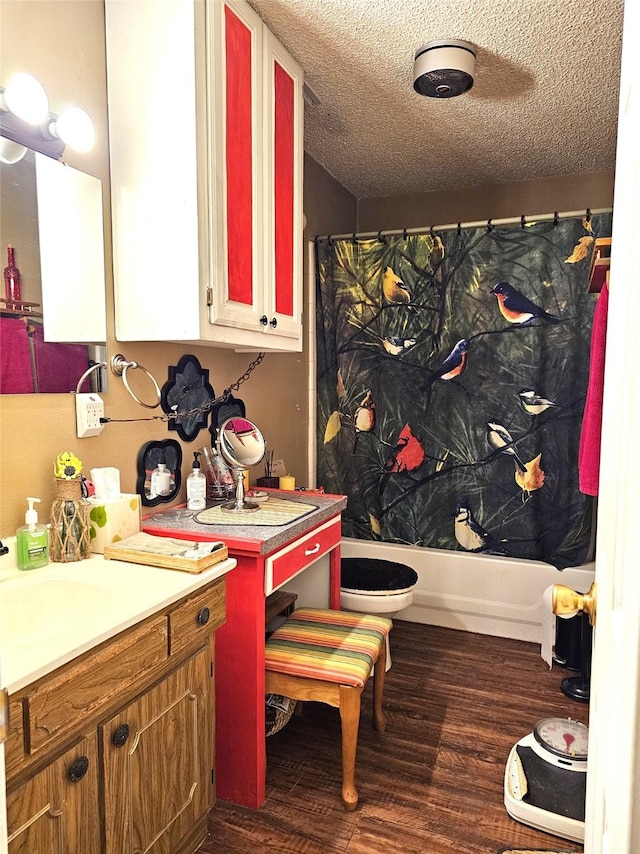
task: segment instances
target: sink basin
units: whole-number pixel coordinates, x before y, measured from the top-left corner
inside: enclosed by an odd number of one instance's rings
[[[110,593],[95,584],[67,578],[43,577],[28,577],[0,582],[0,642],[9,642],[13,644],[30,645],[64,633],[73,634],[75,629],[90,622],[98,612],[108,605],[111,599]]]

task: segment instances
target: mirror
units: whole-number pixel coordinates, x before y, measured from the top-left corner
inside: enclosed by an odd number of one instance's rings
[[[5,275],[0,291],[0,337],[3,343],[0,361],[0,393],[67,393],[75,390],[81,375],[94,363],[106,360],[106,314],[102,181],[44,155],[28,150],[24,157],[15,164],[0,163],[0,259],[2,268],[8,267],[8,247],[13,246],[16,273]],[[83,390],[105,391],[106,373],[105,369],[91,373],[97,382],[83,386]]]
[[[154,506],[162,502],[168,502],[174,499],[180,490],[181,480],[182,448],[177,441],[169,439],[160,441],[151,441],[147,443],[140,449],[137,460],[137,478],[136,491],[141,497],[142,503],[147,506]]]
[[[233,472],[236,483],[236,495],[235,500],[221,505],[223,511],[241,513],[254,512],[260,509],[260,505],[245,501],[243,476],[244,470],[260,462],[264,456],[266,445],[264,438],[255,424],[247,419],[238,417],[231,417],[223,422],[219,430],[219,451]]]

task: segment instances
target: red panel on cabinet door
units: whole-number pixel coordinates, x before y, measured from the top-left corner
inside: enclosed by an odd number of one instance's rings
[[[281,314],[293,316],[293,231],[294,199],[294,82],[285,70],[276,62],[274,71],[275,103],[274,130],[274,178],[275,212],[274,246],[276,287],[276,311]]]
[[[248,305],[252,305],[253,265],[252,131],[252,117],[251,32],[227,6],[225,10],[226,22],[225,34],[226,46],[226,167],[227,189],[228,295],[230,300]]]

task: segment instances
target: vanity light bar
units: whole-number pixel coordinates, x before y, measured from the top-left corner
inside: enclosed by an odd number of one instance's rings
[[[29,148],[56,159],[61,157],[65,149],[65,144],[61,139],[50,134],[47,129],[47,125],[33,126],[24,121],[10,112],[0,110],[0,136],[5,137],[25,149]],[[11,161],[16,162],[25,154],[24,150],[20,156]],[[50,113],[50,119],[57,119],[54,115]]]
[[[10,145],[0,145],[0,159],[10,163],[18,162],[28,147],[57,160],[61,157],[67,145],[80,153],[92,149],[95,139],[95,132],[92,120],[84,110],[72,106],[59,116],[48,111],[48,100],[43,88],[37,80],[28,74],[17,74],[6,88],[0,87],[0,136],[10,141]]]

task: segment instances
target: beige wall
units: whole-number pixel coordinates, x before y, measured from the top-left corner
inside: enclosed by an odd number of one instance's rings
[[[103,0],[0,0],[0,86],[17,70],[29,71],[39,78],[49,94],[52,112],[60,112],[67,100],[86,108],[96,124],[97,146],[89,155],[67,155],[69,164],[102,179],[105,205],[109,340],[108,353],[120,352],[150,369],[161,386],[166,381],[168,366],[175,365],[183,353],[193,353],[210,372],[209,380],[218,394],[242,375],[254,356],[216,348],[144,343],[117,344],[113,336],[111,247],[104,26]],[[80,457],[87,472],[91,467],[114,466],[120,469],[123,491],[135,491],[137,454],[141,446],[151,439],[178,438],[163,422],[146,420],[138,422],[108,424],[99,437],[78,440],[75,434],[75,409],[71,395],[6,395],[0,398],[0,537],[10,535],[24,522],[25,496],[34,494],[42,499],[41,521],[48,521],[48,509],[54,496],[53,463],[59,451],[71,449]],[[298,484],[305,485],[307,468],[308,352],[297,354],[269,354],[237,394],[247,403],[247,414],[262,428],[271,449],[284,458]],[[357,201],[312,161],[307,179],[307,197],[313,200],[314,210],[308,212],[308,234],[354,228]],[[147,419],[159,412],[142,409],[129,397],[120,380],[112,375],[104,397],[106,416],[116,419]],[[193,451],[209,441],[209,431],[202,431],[193,443],[183,443],[183,478],[188,474]],[[142,377],[133,375],[134,387],[144,401],[152,390]],[[259,465],[252,473],[253,478],[263,473]],[[185,501],[184,485],[180,498]]]
[[[536,215],[552,212],[566,212],[590,209],[611,208],[613,201],[614,172],[598,172],[585,174],[548,177],[527,181],[506,184],[482,185],[443,191],[386,198],[360,199],[358,207],[358,230],[363,232],[444,225],[453,223]]]

